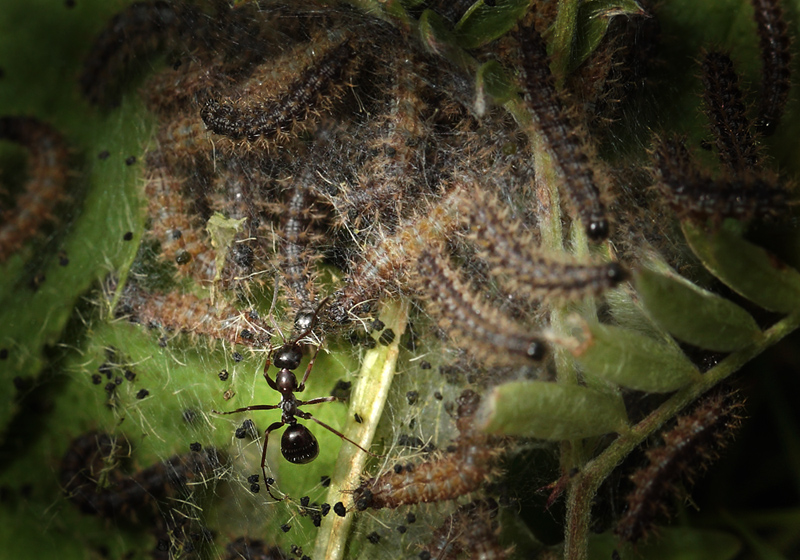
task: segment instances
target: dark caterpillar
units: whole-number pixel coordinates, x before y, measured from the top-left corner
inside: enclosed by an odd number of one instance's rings
[[[627,273],[619,263],[586,264],[575,262],[566,262],[547,257],[537,250],[537,245],[530,235],[525,233],[521,223],[503,209],[496,196],[481,188],[476,188],[467,196],[462,197],[459,208],[462,220],[473,228],[470,236],[483,250],[481,254],[492,266],[490,272],[499,279],[510,293],[521,293],[532,299],[554,298],[565,299],[576,299],[590,295],[597,295],[626,279]]]
[[[66,198],[65,188],[68,175],[68,152],[61,134],[50,126],[33,117],[6,116],[0,118],[0,140],[7,140],[18,144],[28,150],[28,177],[24,191],[16,197],[15,207],[0,212],[0,263],[5,261],[41,231],[42,226],[55,219],[57,205]]]
[[[517,36],[522,54],[522,66],[524,73],[525,98],[530,107],[533,120],[545,146],[552,156],[554,165],[590,239],[597,240],[606,238],[610,231],[610,225],[596,175],[588,154],[586,141],[579,135],[577,123],[566,108],[556,88],[555,79],[549,67],[549,61],[544,40],[531,23],[518,29]]]
[[[653,153],[655,178],[659,189],[667,202],[681,219],[692,219],[700,222],[710,220],[718,226],[725,218],[733,218],[744,221],[774,217],[784,214],[787,207],[787,192],[775,183],[772,176],[751,174],[715,179],[697,169],[691,156],[683,143],[675,138],[667,140],[656,138]]]
[[[261,137],[271,137],[289,130],[294,123],[305,120],[314,113],[318,113],[329,107],[332,89],[343,89],[334,85],[338,83],[349,65],[356,59],[355,52],[350,39],[345,39],[334,45],[289,86],[282,95],[272,100],[254,101],[247,98],[244,102],[240,101],[209,99],[201,111],[201,116],[208,129],[215,133],[236,140],[244,139],[254,141]]]
[[[499,311],[480,301],[478,296],[458,278],[458,274],[447,262],[440,252],[433,248],[422,253],[419,258],[420,283],[431,299],[437,314],[441,317],[440,325],[454,337],[456,342],[471,353],[491,362],[513,359],[526,361],[543,359],[547,347],[540,337],[532,334],[524,328],[503,315]]]
[[[756,122],[759,132],[765,136],[772,135],[780,121],[788,98],[791,74],[790,68],[792,56],[789,48],[791,40],[779,0],[752,0],[759,38],[762,62],[762,75],[761,98],[758,118]]]
[[[747,116],[742,92],[739,86],[739,77],[729,56],[718,52],[707,52],[703,58],[702,65],[705,104],[721,161],[730,171],[739,172],[756,169],[761,162]]]
[[[623,541],[637,542],[651,532],[658,517],[669,512],[672,497],[682,492],[680,482],[685,481],[691,484],[706,470],[711,462],[718,458],[720,449],[724,447],[741,424],[743,405],[738,393],[719,391],[703,399],[693,411],[678,418],[676,426],[663,435],[663,445],[649,450],[646,454],[650,465],[636,471],[631,477],[636,488],[627,496],[627,509],[614,531]]]
[[[451,500],[477,490],[496,475],[495,463],[500,453],[487,436],[475,433],[472,428],[472,419],[480,402],[480,396],[466,389],[458,399],[457,422],[460,434],[453,449],[434,459],[417,464],[400,465],[376,478],[366,480],[352,493],[357,510],[395,508],[405,505]]]

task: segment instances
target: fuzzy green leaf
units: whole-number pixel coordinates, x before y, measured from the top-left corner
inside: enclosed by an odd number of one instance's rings
[[[531,0],[498,0],[494,6],[489,6],[482,0],[478,0],[470,8],[456,25],[455,29],[459,44],[464,48],[471,49],[480,47],[502,36],[509,31],[526,12]]]
[[[684,234],[691,248],[707,269],[733,290],[767,310],[777,312],[791,312],[800,308],[800,273],[779,261],[763,249],[743,239],[737,234],[723,228],[713,234],[708,234],[689,222],[684,222],[682,226]]]
[[[656,393],[674,391],[696,380],[701,375],[679,348],[665,344],[634,331],[618,327],[595,324],[590,327],[592,338],[587,349],[577,353],[576,357],[585,373],[627,388]]]
[[[605,35],[613,17],[636,15],[645,13],[636,0],[591,0],[581,4],[578,13],[577,22],[578,30],[571,58],[570,70],[574,70],[588,58],[597,48]]]
[[[482,431],[495,434],[524,436],[556,441],[590,437],[625,430],[628,423],[624,404],[616,396],[579,386],[558,384],[549,382],[532,381],[507,383],[494,388],[484,399],[476,417],[476,423]]]
[[[476,74],[476,111],[482,115],[486,108],[486,97],[491,98],[496,104],[502,104],[514,97],[516,90],[504,68],[497,61],[488,61],[479,67]]]
[[[450,30],[446,21],[439,15],[431,10],[425,10],[422,14],[419,21],[419,27],[420,37],[423,43],[428,50],[449,60],[462,68],[470,66],[470,57],[457,46],[457,39],[454,33]]]
[[[0,11],[0,66],[4,72],[0,94],[0,107],[3,115],[31,115],[49,124],[63,134],[75,164],[86,172],[69,177],[70,200],[66,211],[59,207],[55,230],[49,243],[42,234],[0,266],[0,348],[8,351],[0,372],[0,425],[2,430],[15,411],[13,378],[35,379],[47,364],[42,350],[57,342],[80,297],[90,286],[106,276],[111,268],[119,270],[121,278],[134,258],[144,219],[139,213],[140,163],[128,166],[124,162],[128,156],[142,154],[142,140],[149,136],[148,121],[138,104],[123,101],[120,111],[105,117],[89,112],[73,85],[83,51],[87,48],[95,28],[103,23],[117,7],[89,1],[82,6],[91,17],[69,18],[43,1],[38,9],[30,3],[9,3]],[[105,149],[111,155],[104,161],[95,156]],[[42,279],[36,290],[30,286],[34,276]],[[122,236],[130,230],[134,237],[126,243]],[[16,186],[6,182],[3,187],[13,192]],[[59,53],[59,64],[53,64],[53,53]],[[60,250],[66,261],[57,257]]]
[[[753,341],[760,333],[758,326],[750,315],[739,306],[721,297],[707,291],[676,275],[662,274],[649,269],[643,269],[636,273],[636,286],[648,312],[659,325],[679,339],[705,349],[722,352],[731,352]]]

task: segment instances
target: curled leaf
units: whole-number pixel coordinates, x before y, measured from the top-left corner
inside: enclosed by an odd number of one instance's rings
[[[477,114],[482,115],[485,111],[486,107],[487,97],[496,103],[501,104],[513,98],[515,93],[515,89],[508,75],[502,65],[495,61],[488,61],[480,66],[476,73],[476,99],[475,104]]]
[[[216,251],[216,271],[214,280],[218,282],[225,264],[225,259],[237,233],[241,230],[246,219],[229,219],[216,211],[207,222],[207,230],[211,238],[212,245]]]

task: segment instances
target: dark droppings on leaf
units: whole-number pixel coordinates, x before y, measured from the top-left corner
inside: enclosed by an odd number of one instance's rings
[[[338,380],[336,384],[332,390],[330,394],[338,400],[347,401],[350,397],[351,392],[352,388],[352,382],[342,380]]]

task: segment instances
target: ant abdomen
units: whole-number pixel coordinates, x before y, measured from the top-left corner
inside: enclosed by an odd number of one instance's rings
[[[314,435],[304,426],[300,424],[292,424],[287,427],[284,432],[281,439],[281,450],[284,457],[287,461],[296,464],[305,464],[314,460],[319,455],[319,445]]]

